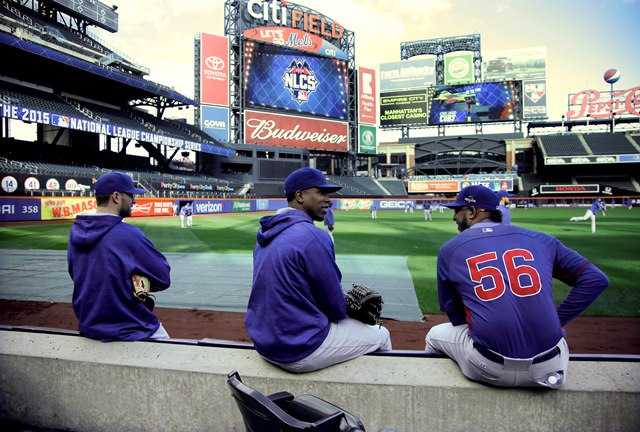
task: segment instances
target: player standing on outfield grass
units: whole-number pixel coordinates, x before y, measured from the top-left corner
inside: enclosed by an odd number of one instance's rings
[[[502,214],[502,224],[511,224],[511,213],[509,208],[510,198],[510,194],[505,190],[499,190],[497,194],[499,201],[499,209]]]
[[[601,212],[604,218],[606,215],[606,207],[603,202],[601,198],[594,201],[589,209],[585,213],[584,217],[574,217],[570,218],[570,221],[584,221],[590,219],[591,221],[591,227],[592,233],[596,233],[596,217],[598,212]]]
[[[334,229],[335,221],[334,215],[332,209],[333,203],[331,200],[327,209],[327,212],[324,219],[324,225],[325,225],[333,243],[335,244],[335,242],[333,234]]]
[[[189,202],[182,207],[180,211],[181,227],[181,228],[185,228],[185,220],[186,222],[186,227],[191,227],[192,225],[193,213],[192,204]]]
[[[438,254],[437,265],[438,297],[441,310],[447,314],[450,322],[432,327],[426,337],[426,350],[430,353],[444,353],[457,362],[463,374],[469,379],[500,387],[540,387],[559,388],[565,383],[569,361],[569,351],[563,326],[583,312],[610,285],[607,276],[589,261],[550,235],[502,223],[496,193],[483,186],[469,186],[462,190],[454,203],[448,205],[454,212],[454,219],[460,233],[442,246]],[[573,287],[563,302],[556,308],[553,293],[553,277]]]
[[[432,212],[431,205],[429,201],[424,201],[423,204],[423,208],[424,216],[426,221],[432,221]]]
[[[170,284],[170,266],[164,255],[158,251],[141,230],[125,222],[123,218],[131,216],[131,209],[135,201],[134,194],[144,194],[146,190],[135,188],[130,177],[122,173],[113,172],[102,176],[94,185],[97,208],[95,214],[78,215],[71,228],[68,245],[68,270],[74,284],[72,301],[73,309],[78,320],[78,328],[81,335],[106,342],[113,341],[128,341],[169,337],[158,318],[151,310],[153,304],[142,302],[134,298],[132,276],[139,275],[148,278],[152,292],[166,290]]]
[[[373,219],[377,219],[377,206],[374,204],[372,204],[371,209],[371,218]]]

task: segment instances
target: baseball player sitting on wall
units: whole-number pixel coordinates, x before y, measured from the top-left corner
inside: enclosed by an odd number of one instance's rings
[[[135,202],[134,194],[144,194],[146,190],[135,188],[130,177],[122,173],[113,172],[100,177],[94,185],[97,209],[95,214],[78,215],[71,228],[68,246],[68,270],[74,284],[72,302],[81,335],[106,342],[113,341],[132,341],[153,338],[165,338],[169,337],[158,318],[152,311],[154,304],[153,298],[148,293],[167,289],[170,284],[170,266],[164,255],[158,251],[140,229],[127,223],[123,219],[130,216],[132,207]]]
[[[341,273],[335,261],[334,245],[327,231],[315,225],[314,221],[323,222],[331,201],[328,194],[340,190],[340,186],[327,183],[322,171],[312,168],[301,168],[288,175],[284,185],[288,207],[274,215],[261,217],[253,259],[253,281],[245,321],[245,325],[257,351],[264,359],[290,372],[310,372],[352,359],[374,351],[392,349],[389,331],[384,327],[373,325],[348,317],[347,298],[342,290]],[[373,314],[371,324],[375,324],[375,317],[381,306],[381,301]],[[349,300],[358,300],[351,296]]]
[[[454,210],[454,219],[460,233],[442,246],[437,259],[438,296],[441,310],[447,314],[450,322],[432,327],[426,337],[426,350],[430,353],[443,353],[456,361],[467,378],[495,386],[508,387],[537,387],[560,388],[566,381],[569,357],[563,326],[583,312],[610,285],[607,276],[585,258],[565,246],[556,238],[543,233],[501,223],[497,194],[487,188],[479,185],[464,188],[457,197],[456,201],[447,205]],[[566,299],[556,308],[552,289],[553,277],[573,287]]]

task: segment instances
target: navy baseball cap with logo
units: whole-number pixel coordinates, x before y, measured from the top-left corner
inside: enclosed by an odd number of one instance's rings
[[[137,188],[135,187],[131,178],[125,174],[117,172],[113,172],[104,175],[97,180],[94,185],[94,188],[96,195],[108,195],[117,192],[123,192],[131,194],[143,194],[147,192],[146,190]]]
[[[306,167],[308,168],[300,168],[294,171],[286,178],[284,186],[285,192],[288,195],[299,190],[300,191],[316,187],[326,193],[336,192],[342,188],[341,186],[328,183],[323,173],[318,169]]]
[[[455,202],[444,205],[449,208],[467,207],[473,207],[478,209],[491,210],[497,210],[499,203],[499,199],[496,193],[487,187],[480,185],[471,185],[473,186],[468,186],[462,189],[458,195]]]
[[[499,199],[504,198],[502,197],[507,197],[507,198],[511,197],[511,193],[510,195],[509,192],[505,190],[500,190],[496,192],[496,193]]]

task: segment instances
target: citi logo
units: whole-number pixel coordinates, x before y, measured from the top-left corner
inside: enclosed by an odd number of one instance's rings
[[[205,65],[210,69],[215,71],[219,71],[223,69],[225,66],[225,61],[222,59],[216,56],[210,56],[205,59]]]

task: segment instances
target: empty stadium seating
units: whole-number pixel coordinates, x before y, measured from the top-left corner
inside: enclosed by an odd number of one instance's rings
[[[590,134],[585,134],[582,136],[594,155],[607,155],[630,154],[636,154],[640,153],[640,149],[636,146],[627,134],[621,133],[594,133]]]
[[[587,155],[589,154],[588,150],[577,135],[571,134],[565,134],[561,135],[550,135],[537,137],[537,141],[540,147],[544,149],[547,157],[560,156],[572,156]]]

